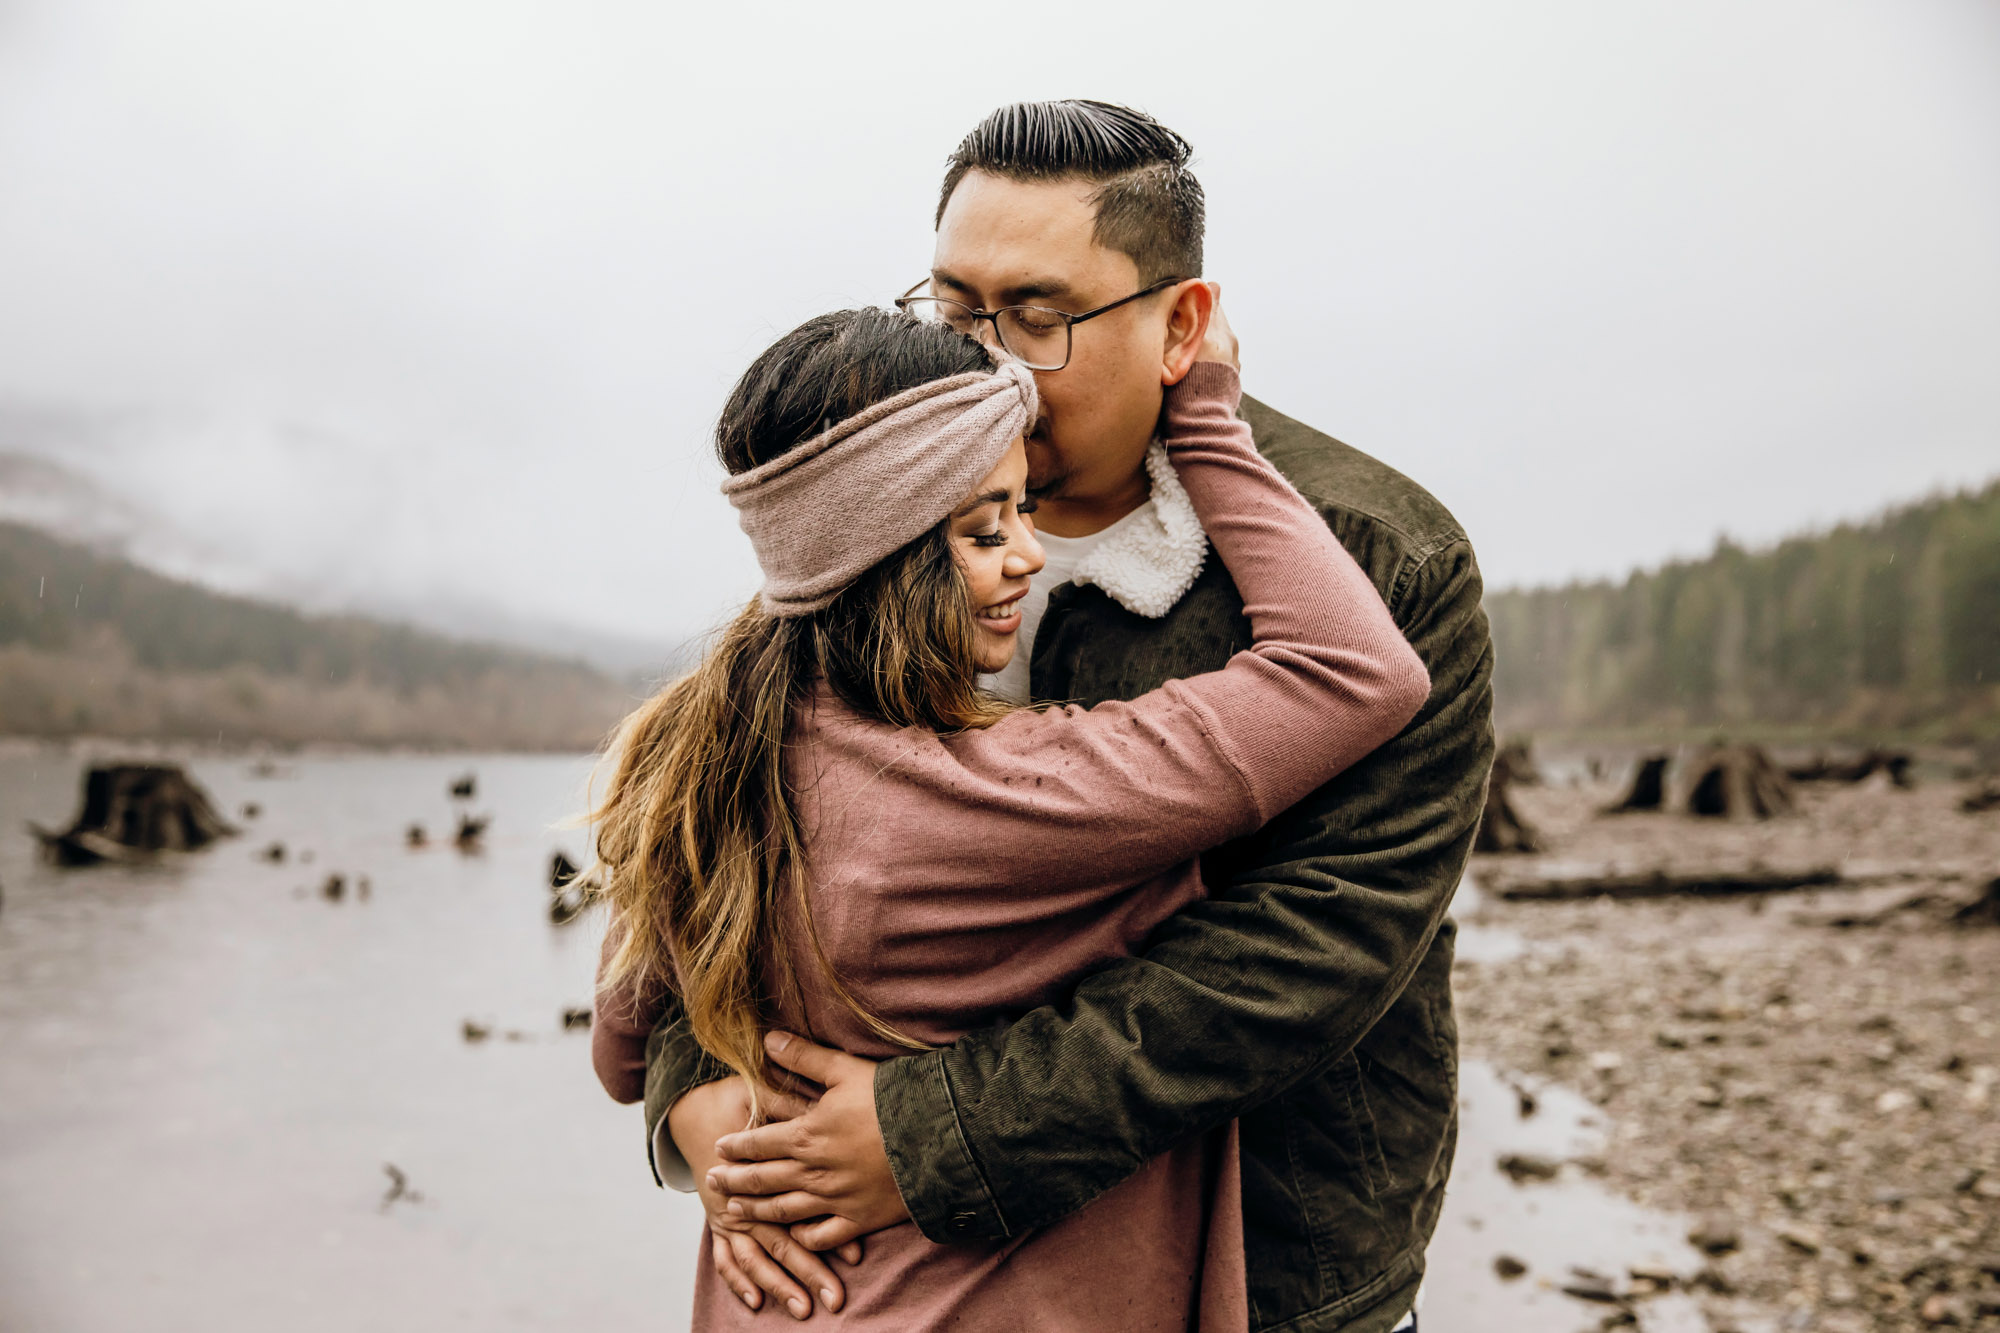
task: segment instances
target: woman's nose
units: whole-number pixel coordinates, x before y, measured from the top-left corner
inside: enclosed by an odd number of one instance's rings
[[[1028,577],[1041,571],[1047,562],[1045,552],[1035,535],[1031,525],[1027,525],[1021,540],[1010,545],[1008,558],[1004,572],[1008,577]]]

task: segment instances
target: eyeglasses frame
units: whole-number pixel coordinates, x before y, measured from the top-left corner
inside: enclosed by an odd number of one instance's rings
[[[949,301],[964,308],[972,317],[993,324],[995,341],[1004,349],[1005,343],[998,325],[999,316],[1013,310],[1029,310],[1059,318],[1066,324],[1065,356],[1061,364],[1054,367],[1029,367],[1047,374],[1066,368],[1074,349],[1074,326],[1150,295],[1187,279],[1175,276],[1163,278],[1141,290],[1088,311],[1075,314],[1050,307],[1031,305],[1010,305],[989,312],[953,298],[934,296],[916,297],[917,290],[933,282],[931,276],[921,280],[892,302],[899,311],[909,314],[909,304],[916,300]]]

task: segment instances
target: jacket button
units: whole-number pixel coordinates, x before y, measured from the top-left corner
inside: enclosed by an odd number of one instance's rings
[[[976,1221],[976,1213],[960,1211],[952,1216],[951,1223],[954,1230],[961,1232],[969,1230]]]

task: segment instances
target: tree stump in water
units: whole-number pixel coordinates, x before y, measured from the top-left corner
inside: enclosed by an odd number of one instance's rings
[[[1667,754],[1655,754],[1641,759],[1634,773],[1632,783],[1626,795],[1618,802],[1607,808],[1607,814],[1637,811],[1657,811],[1663,809],[1665,804],[1666,776],[1671,757]]]
[[[84,776],[83,809],[69,829],[58,833],[30,826],[42,842],[45,854],[58,865],[72,866],[143,859],[163,851],[194,851],[238,832],[221,817],[206,794],[176,765],[117,764],[92,766]]]
[[[1743,744],[1716,744],[1704,751],[1693,767],[1694,778],[1686,801],[1689,814],[1711,817],[1764,819],[1793,812],[1794,798],[1790,780],[1759,746]]]
[[[1541,835],[1515,808],[1510,798],[1510,788],[1517,779],[1512,764],[1496,761],[1490,778],[1481,819],[1475,838],[1474,851],[1485,853],[1531,853],[1541,850]]]

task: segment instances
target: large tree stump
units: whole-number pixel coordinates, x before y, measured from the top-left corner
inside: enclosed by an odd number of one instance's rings
[[[1542,850],[1540,834],[1515,808],[1510,798],[1510,788],[1517,779],[1512,765],[1496,762],[1490,777],[1480,824],[1475,837],[1474,851],[1485,853],[1530,853]]]
[[[1531,741],[1517,736],[1501,747],[1496,755],[1493,772],[1497,779],[1504,773],[1509,785],[1538,786],[1543,784],[1543,777],[1532,755]]]
[[[67,831],[53,832],[31,825],[49,859],[61,865],[86,865],[100,862],[141,860],[163,851],[193,851],[238,832],[221,817],[205,793],[176,765],[119,764],[94,766],[84,776],[83,809]]]
[[[1668,754],[1660,753],[1641,758],[1635,769],[1631,785],[1624,797],[1606,809],[1606,813],[1620,813],[1638,811],[1659,811],[1665,807],[1666,777],[1671,758]]]
[[[1761,819],[1791,813],[1795,806],[1791,782],[1760,747],[1746,744],[1715,744],[1703,752],[1693,767],[1693,780],[1688,790],[1687,809],[1690,814],[1711,817]]]

